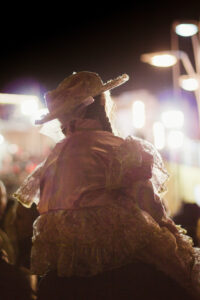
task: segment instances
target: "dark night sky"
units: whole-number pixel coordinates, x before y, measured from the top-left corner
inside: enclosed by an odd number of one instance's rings
[[[148,4],[128,4],[117,2],[113,4],[113,8],[108,7],[108,3],[94,1],[92,5],[76,2],[70,7],[66,4],[54,3],[42,8],[37,3],[33,9],[32,4],[19,14],[13,7],[13,16],[1,21],[0,74],[0,92],[25,93],[34,93],[38,89],[41,94],[49,89],[55,88],[59,82],[74,71],[88,70],[99,73],[104,82],[123,73],[129,73],[130,79],[128,83],[113,91],[113,94],[128,90],[145,88],[156,93],[171,85],[171,69],[160,70],[141,62],[139,56],[143,53],[170,49],[170,28],[173,21],[179,19],[193,19],[198,20],[200,16],[200,1],[195,2],[180,8],[178,4],[173,6],[169,4],[152,2]]]

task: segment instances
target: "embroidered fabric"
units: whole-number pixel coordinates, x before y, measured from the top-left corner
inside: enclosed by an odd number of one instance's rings
[[[19,188],[13,195],[14,197],[26,207],[31,207],[32,203],[36,202],[34,203],[38,204],[39,203],[40,193],[39,186],[40,188],[40,179],[43,168],[45,161],[42,162],[42,163],[38,165],[32,173],[25,179],[23,183]]]
[[[183,233],[181,229],[176,228],[176,234],[166,227],[160,225],[146,212],[140,209],[136,203],[130,203],[123,195],[114,204],[106,207],[102,207],[84,208],[76,210],[57,211],[42,215],[34,222],[34,229],[32,254],[32,273],[40,275],[44,275],[50,270],[57,270],[58,276],[90,276],[137,261],[142,261],[152,264],[172,277],[191,292],[196,287],[192,283],[192,279],[196,283],[199,273],[199,265],[196,269],[195,277],[192,270],[195,264],[194,251],[191,240]],[[194,278],[190,278],[192,273]]]

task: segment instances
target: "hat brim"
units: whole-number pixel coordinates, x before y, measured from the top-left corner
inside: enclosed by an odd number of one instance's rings
[[[92,95],[88,95],[89,98],[89,96],[94,97],[104,92],[112,89],[116,87],[121,85],[127,81],[128,81],[129,77],[127,74],[123,74],[115,79],[111,80],[106,83],[102,85],[101,89],[99,91]],[[35,120],[35,124],[38,125],[40,125],[57,118],[62,115],[63,115],[64,107],[66,107],[66,106],[65,102],[64,105],[58,108],[56,111],[47,113],[46,115],[42,116],[42,118],[38,120]],[[83,101],[84,103],[84,98]]]

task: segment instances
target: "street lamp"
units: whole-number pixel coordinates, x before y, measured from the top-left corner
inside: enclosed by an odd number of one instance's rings
[[[187,55],[187,59],[189,68],[185,67],[186,65],[184,65],[187,74],[181,75],[180,68],[179,64],[178,64],[172,68],[173,72],[174,90],[176,94],[179,86],[185,90],[189,91],[193,91],[195,96],[198,111],[199,123],[200,125],[200,38],[199,34],[200,28],[200,23],[195,20],[188,20],[184,21],[173,21],[171,29],[171,49],[174,51],[178,50],[179,46],[178,36],[184,37],[189,37],[191,38],[194,57],[194,68]]]
[[[175,21],[172,23],[171,30],[171,48],[174,52],[175,51],[179,49],[179,43],[178,36],[183,37],[190,37],[192,42],[193,51],[195,63],[195,67],[196,71],[192,72],[189,70],[187,70],[187,74],[191,76],[193,72],[194,73],[200,74],[200,42],[198,34],[200,30],[200,23],[194,20],[183,21]],[[177,66],[172,69],[174,69],[173,71],[177,76],[176,80],[178,85],[178,76],[180,76],[180,69],[178,65]],[[198,98],[197,94],[195,96]]]
[[[171,50],[151,53],[141,54],[141,61],[145,62],[157,67],[172,67],[173,74],[173,83],[175,96],[180,92],[179,87],[180,87],[188,91],[192,91],[194,92],[197,104],[199,119],[200,123],[200,39],[197,34],[200,30],[200,23],[196,21],[186,21],[184,22],[174,21],[171,27]],[[191,37],[192,41],[193,51],[194,53],[195,67],[191,62],[187,54],[183,51],[179,50],[178,39],[178,35],[184,37]],[[180,73],[180,63],[181,61],[185,70],[186,74],[182,75]]]
[[[181,22],[175,21],[172,26],[172,27],[177,35],[184,36],[182,37],[187,37],[195,35],[199,30],[199,25],[197,21],[191,20],[192,21],[187,21]]]
[[[172,66],[177,63],[177,59],[178,53],[175,52],[177,51],[161,51],[163,52],[158,52],[142,54],[141,56],[141,60],[146,63],[148,63],[151,65],[158,67],[168,67]]]
[[[169,67],[173,66],[177,64],[179,60],[182,61],[184,67],[187,73],[194,76],[196,75],[196,73],[187,54],[183,51],[179,50],[173,51],[175,50],[167,50],[169,51],[164,51],[149,53],[142,54],[140,58],[141,58],[141,61],[157,67],[161,67],[166,68],[164,67]]]
[[[195,74],[196,75],[190,76],[192,75],[183,75],[179,76],[179,84],[184,90],[191,91],[195,91],[199,89],[200,87],[200,76]]]

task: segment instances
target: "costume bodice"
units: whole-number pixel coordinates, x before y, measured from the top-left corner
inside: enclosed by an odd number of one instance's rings
[[[134,137],[130,137],[125,140],[109,132],[102,130],[100,124],[95,120],[86,119],[82,120],[78,119],[75,123],[72,131],[68,131],[68,136],[56,145],[45,162],[40,165],[25,181],[24,183],[15,194],[19,201],[24,205],[29,206],[34,202],[38,205],[38,209],[41,214],[56,210],[71,209],[76,209],[81,207],[96,206],[103,206],[108,205],[122,192],[127,195],[126,200],[135,201],[134,199],[140,199],[139,205],[156,217],[163,213],[163,208],[160,199],[156,196],[165,189],[165,182],[168,176],[162,160],[156,149],[149,142]],[[112,197],[114,191],[116,196]]]
[[[101,126],[96,120],[77,120],[73,127],[73,133],[68,128],[68,137],[58,144],[56,146],[47,160],[44,173],[41,177],[40,183],[41,193],[38,207],[41,214],[50,210],[61,209],[71,209],[83,206],[96,206],[105,204],[108,200],[105,196],[105,189],[108,184],[108,171],[110,167],[112,153],[117,146],[118,148],[123,141],[121,138],[115,136],[111,133],[107,132],[101,130]]]

